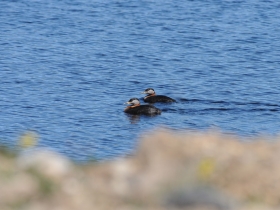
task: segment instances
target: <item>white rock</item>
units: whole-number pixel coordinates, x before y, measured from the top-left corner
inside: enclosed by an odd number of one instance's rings
[[[73,167],[72,163],[66,158],[61,155],[49,150],[45,150],[39,149],[40,150],[36,150],[25,153],[19,156],[17,161],[20,168],[26,169],[33,168],[37,170],[41,173],[45,175],[50,178],[57,179],[63,178],[65,176],[70,173]]]

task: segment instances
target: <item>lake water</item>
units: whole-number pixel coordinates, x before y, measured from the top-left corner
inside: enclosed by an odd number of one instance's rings
[[[166,0],[111,0],[64,0],[58,1],[22,0],[0,0],[0,105],[1,109],[0,134],[0,143],[12,146],[16,145],[17,140],[22,133],[28,130],[35,130],[40,136],[39,147],[48,147],[78,161],[85,161],[93,158],[100,159],[108,159],[129,154],[134,150],[140,135],[161,126],[178,130],[206,130],[212,128],[242,136],[251,136],[260,134],[277,135],[280,130],[280,85],[280,1],[256,0],[241,1],[235,0],[180,0],[176,1]],[[133,97],[144,97],[140,93],[149,87],[154,88],[158,94],[168,95],[179,102],[174,104],[155,104],[164,111],[159,117],[132,117],[123,113],[124,103]]]

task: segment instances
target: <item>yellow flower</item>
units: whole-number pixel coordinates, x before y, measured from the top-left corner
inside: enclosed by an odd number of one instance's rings
[[[35,132],[29,131],[25,133],[20,137],[19,143],[20,147],[25,148],[35,146],[37,144],[38,136]]]
[[[198,167],[198,174],[199,178],[203,179],[204,180],[209,179],[212,174],[213,174],[215,167],[215,161],[211,158],[206,158],[202,160],[201,160]]]

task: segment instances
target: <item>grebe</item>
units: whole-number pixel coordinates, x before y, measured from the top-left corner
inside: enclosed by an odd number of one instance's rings
[[[166,103],[175,102],[177,101],[169,97],[162,95],[156,95],[155,91],[153,90],[155,89],[149,88],[147,89],[143,92],[141,93],[144,94],[148,94],[146,95],[148,96],[144,97],[144,101],[150,103],[154,103],[159,102]]]
[[[126,104],[130,104],[130,106],[127,106],[124,111],[124,112],[135,115],[142,115],[140,114],[147,115],[154,115],[161,114],[161,110],[152,105],[140,105],[140,103],[139,99],[135,98],[131,98]]]

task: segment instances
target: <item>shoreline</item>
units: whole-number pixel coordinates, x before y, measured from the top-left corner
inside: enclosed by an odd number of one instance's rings
[[[279,164],[280,143],[279,138],[257,137],[248,142],[242,141],[237,137],[216,132],[176,132],[168,130],[156,130],[142,136],[134,154],[126,157],[102,162],[90,162],[86,164],[78,164],[59,154],[49,151],[38,150],[24,155],[11,153],[5,150],[0,150],[0,205],[1,209],[26,209],[34,210],[61,209],[73,210],[80,209],[183,209],[210,209],[278,209],[280,205],[280,185],[277,181],[280,176]]]

